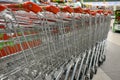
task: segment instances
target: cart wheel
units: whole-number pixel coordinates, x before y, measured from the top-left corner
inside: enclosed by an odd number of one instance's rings
[[[104,63],[103,58],[100,57],[98,63],[99,68],[103,63],[103,61]]]
[[[76,80],[75,76],[73,80]]]
[[[85,76],[85,80],[90,80],[88,76]]]
[[[98,66],[101,66],[106,59],[106,55],[105,55],[101,58],[103,59],[99,59]]]
[[[93,79],[94,73],[92,69],[91,68],[90,75],[90,79]]]
[[[82,77],[83,75],[81,71],[79,78],[79,80],[82,80]]]
[[[103,61],[106,61],[106,55],[103,56]]]
[[[100,67],[102,63],[99,61],[98,64],[99,68]]]
[[[94,71],[94,74],[97,74],[97,67],[95,65],[94,69],[93,73]]]

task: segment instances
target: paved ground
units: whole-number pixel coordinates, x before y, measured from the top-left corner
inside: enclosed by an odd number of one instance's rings
[[[120,32],[114,33],[110,30],[107,41],[106,52],[107,59],[106,60],[102,66],[101,66],[99,70],[98,68],[98,72],[97,75],[95,75],[93,80],[120,80]]]

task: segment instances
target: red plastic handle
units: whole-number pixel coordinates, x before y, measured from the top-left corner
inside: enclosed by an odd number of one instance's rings
[[[23,9],[28,12],[31,11],[35,13],[41,12],[42,10],[42,8],[38,5],[32,2],[28,1],[22,4],[10,4],[6,5],[7,7],[13,9],[11,10],[16,10]]]
[[[105,10],[104,15],[107,16],[108,14],[107,10],[106,12]]]
[[[104,10],[100,10],[101,13],[104,13]]]
[[[77,13],[83,13],[83,9],[80,7],[76,7],[78,8],[74,8],[74,12]]]
[[[24,10],[28,12],[30,12],[30,10],[26,9],[24,9],[22,4],[8,4],[5,6],[9,8],[13,11],[22,10]]]
[[[111,14],[112,14],[112,11],[109,10],[108,13]]]
[[[1,5],[0,6],[0,12],[5,10],[7,8],[5,6]]]
[[[42,10],[42,8],[38,5],[32,2],[28,1],[24,3],[23,4],[23,8],[31,11],[35,13],[41,12]]]
[[[21,7],[22,9],[22,4],[7,4],[6,6],[9,8],[20,8]]]
[[[90,9],[84,9],[84,12],[90,14]]]
[[[46,6],[45,10],[51,12],[55,14],[56,14],[61,10],[59,8],[51,5],[47,6]]]
[[[94,15],[95,17],[96,13],[95,11],[91,11],[90,13],[93,17]]]
[[[100,13],[104,13],[104,11],[102,10],[97,10],[97,13],[102,14]]]
[[[97,10],[97,13],[101,14],[101,11],[99,10]]]
[[[63,9],[63,11],[71,13],[75,11],[69,6],[65,6]]]

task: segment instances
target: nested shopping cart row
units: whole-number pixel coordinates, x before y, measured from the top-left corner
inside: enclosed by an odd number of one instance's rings
[[[0,20],[0,57],[1,55],[0,64],[0,79],[5,80],[60,80],[87,80],[92,79],[93,75],[97,71],[97,67],[105,60],[104,49],[108,32],[109,31],[110,17],[110,11],[97,10],[83,9],[79,7],[77,8],[72,8],[68,6],[62,7],[58,7],[50,5],[43,7],[37,5],[31,2],[26,2],[22,4],[8,5],[1,5]]]

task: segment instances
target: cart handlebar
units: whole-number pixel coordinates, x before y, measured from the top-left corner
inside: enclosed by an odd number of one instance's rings
[[[83,13],[83,9],[80,7],[76,7],[75,9],[74,7],[74,12],[77,13]]]
[[[93,17],[94,16],[96,15],[96,11],[90,11],[90,13]]]
[[[84,11],[83,9],[84,13],[90,14],[90,9],[84,9]]]
[[[70,13],[74,12],[73,8],[70,7],[70,6],[66,6],[62,8],[61,7],[61,11],[65,12],[69,12]]]
[[[38,5],[32,2],[28,1],[26,2],[25,2],[22,4],[10,4],[6,5],[7,7],[13,9],[11,10],[19,9],[17,10],[21,9],[25,9],[24,10],[29,12],[30,11],[34,12],[35,13],[41,12],[42,10],[42,8]]]
[[[1,5],[0,6],[0,12],[5,10],[7,8],[5,6]]]
[[[83,9],[79,7],[75,8],[71,8],[70,6],[66,6],[61,8],[55,7],[57,6],[50,5],[43,7],[40,6],[32,2],[28,1],[26,2],[25,2],[22,4],[9,4],[5,6],[7,7],[0,5],[0,8],[1,6],[0,11],[1,11],[5,9],[7,8],[5,7],[11,8],[13,10],[17,10],[22,9],[28,12],[31,11],[37,14],[38,13],[42,11],[44,9],[45,10],[53,13],[56,14],[61,11],[60,10],[60,8],[62,12],[66,12],[73,13],[73,12],[78,13],[83,13],[83,12],[88,14],[95,15],[96,15],[96,12],[99,13],[99,14],[103,13],[104,15],[111,14],[113,13],[110,11],[105,12],[107,11],[104,12],[103,10],[97,10],[95,13],[95,11],[90,11],[90,9]]]
[[[45,10],[51,12],[55,14],[57,14],[60,10],[58,7],[50,5],[49,5],[45,7]]]
[[[24,3],[23,4],[23,8],[27,9],[35,13],[41,12],[42,10],[42,8],[38,5],[32,2],[28,1]]]

